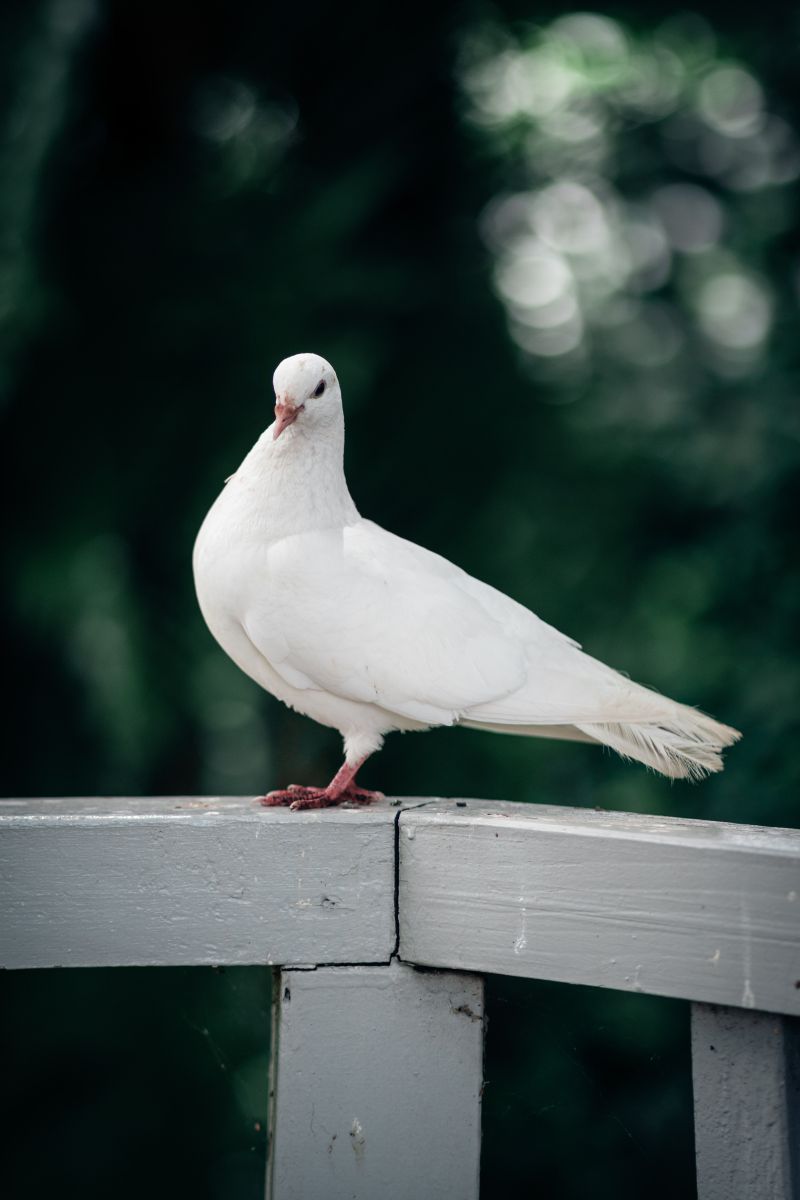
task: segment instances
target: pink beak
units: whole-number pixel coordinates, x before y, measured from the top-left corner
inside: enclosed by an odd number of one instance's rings
[[[273,440],[277,440],[283,431],[295,421],[300,412],[304,410],[304,405],[295,406],[294,404],[279,401],[275,406],[274,410],[276,419],[273,431]]]

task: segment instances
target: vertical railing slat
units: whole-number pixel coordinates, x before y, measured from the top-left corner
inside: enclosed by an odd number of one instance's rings
[[[389,966],[320,967],[314,970],[283,970],[279,976],[279,997],[267,1195],[273,1200],[421,1200],[478,1200],[483,1039],[483,983],[478,976],[419,971],[396,962]]]
[[[692,1048],[698,1200],[800,1200],[800,1144],[800,1106],[798,1102],[798,1019],[752,1010],[696,1003],[692,1005]]]

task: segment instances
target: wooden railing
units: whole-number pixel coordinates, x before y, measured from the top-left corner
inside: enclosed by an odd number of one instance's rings
[[[497,973],[678,997],[690,1000],[699,1200],[799,1200],[800,1187],[800,1002],[800,832],[559,807],[455,800],[401,800],[364,809],[295,814],[235,798],[164,798],[0,801],[0,966],[11,967],[214,964],[267,964],[276,968],[268,1185],[272,1200],[372,1200],[474,1200],[478,1193],[484,1010],[482,974]]]

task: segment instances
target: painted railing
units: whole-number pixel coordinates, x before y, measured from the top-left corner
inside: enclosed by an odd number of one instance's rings
[[[699,1200],[799,1200],[800,1189],[800,969],[800,835],[798,831],[536,805],[447,800],[403,800],[360,809],[298,814],[260,808],[249,798],[164,798],[0,801],[0,965],[8,968],[196,964],[268,964],[276,969],[267,1195],[276,1200],[372,1200],[474,1200],[478,1193],[484,1016],[482,975],[499,973],[684,998],[690,1000]]]

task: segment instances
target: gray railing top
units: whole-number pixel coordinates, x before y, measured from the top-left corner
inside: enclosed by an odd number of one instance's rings
[[[388,962],[396,952],[409,963],[575,982],[791,1014],[800,1013],[800,831],[556,807],[475,801],[407,799],[361,809],[298,814],[260,808],[249,798],[171,798],[0,800],[0,965],[11,967],[260,963],[274,965]]]

